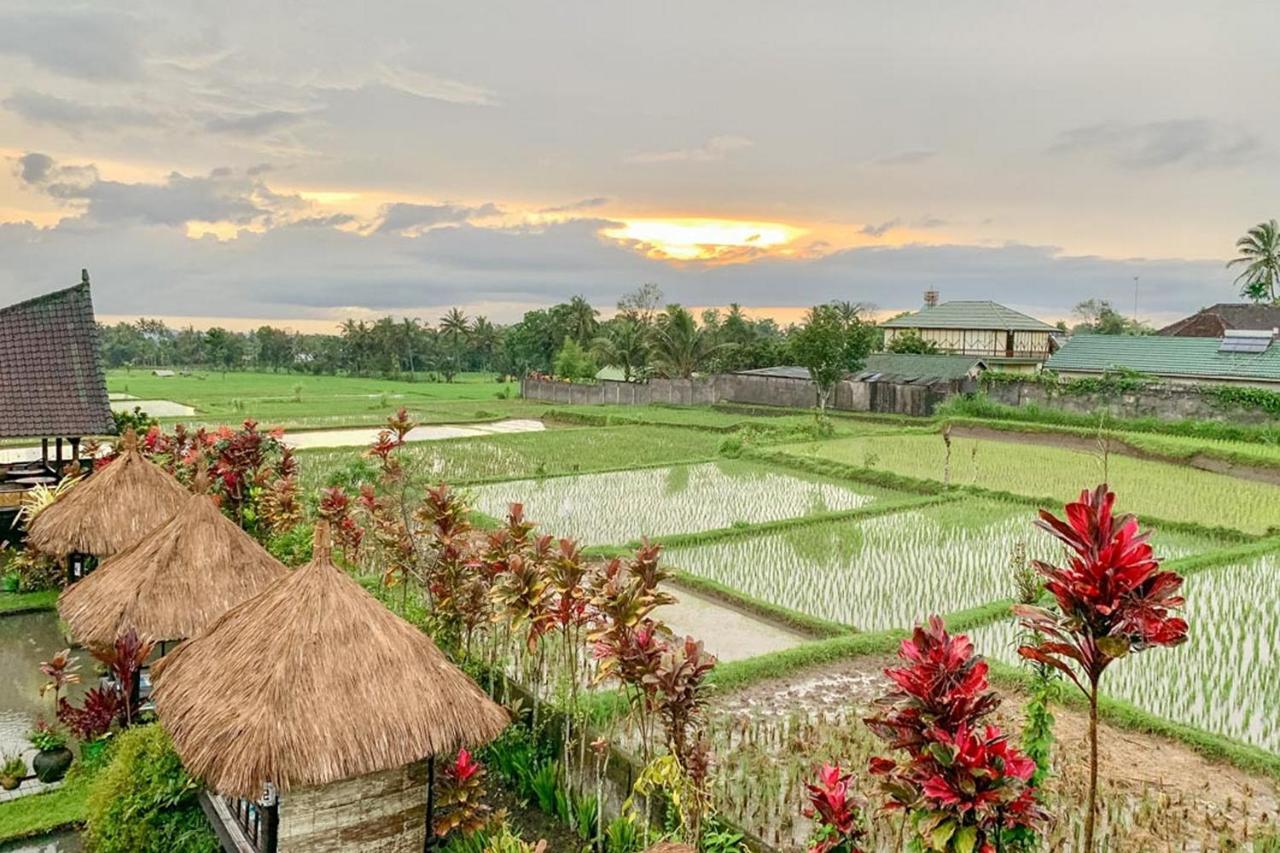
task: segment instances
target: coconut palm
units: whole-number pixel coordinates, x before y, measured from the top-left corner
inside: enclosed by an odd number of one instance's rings
[[[1228,262],[1227,267],[1243,265],[1244,269],[1234,281],[1241,286],[1241,295],[1258,302],[1269,301],[1275,303],[1280,301],[1280,225],[1273,219],[1255,226],[1235,243],[1240,256]]]
[[[577,294],[569,301],[566,322],[566,333],[581,344],[585,344],[591,341],[595,336],[599,326],[597,319],[598,311],[587,302],[583,296]]]
[[[499,331],[486,317],[481,315],[476,317],[472,323],[470,331],[470,338],[472,349],[479,357],[481,363],[485,369],[492,369],[493,356],[498,346],[501,337]]]
[[[460,370],[462,351],[471,331],[468,319],[459,308],[453,307],[440,319],[439,332],[449,343],[450,355],[446,360],[444,372],[446,381],[451,382],[455,376]]]
[[[602,334],[592,342],[592,353],[601,365],[620,368],[623,372],[624,380],[629,382],[638,377],[644,370],[648,359],[649,345],[645,327],[641,322],[628,316],[620,316],[602,327]]]
[[[714,354],[725,349],[731,345],[716,343],[712,335],[704,328],[699,328],[691,313],[679,305],[673,303],[660,315],[651,333],[651,356],[654,368],[661,375],[668,378],[689,378],[704,367]]]

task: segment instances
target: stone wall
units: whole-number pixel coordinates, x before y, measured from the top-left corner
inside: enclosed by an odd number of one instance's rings
[[[279,799],[278,853],[330,853],[334,851],[359,849],[365,853],[422,853],[425,836],[426,799],[426,762],[418,763],[313,788],[289,791]]]
[[[1116,418],[1157,418],[1163,420],[1198,420],[1253,424],[1275,423],[1275,418],[1262,410],[1243,408],[1224,408],[1211,397],[1201,394],[1193,385],[1152,385],[1135,392],[1066,394],[1033,381],[1025,382],[991,382],[985,391],[991,401],[1010,406],[1033,405],[1042,408],[1087,415],[1105,411]]]
[[[619,404],[628,405],[666,404],[673,405],[710,405],[724,403],[810,409],[817,406],[817,387],[809,380],[744,374],[720,374],[689,380],[654,379],[646,383],[608,381],[586,384],[575,384],[528,378],[522,381],[522,396],[526,399],[573,405]],[[929,416],[938,403],[951,394],[974,389],[974,383],[968,381],[929,386],[843,381],[837,384],[829,404],[834,410]]]

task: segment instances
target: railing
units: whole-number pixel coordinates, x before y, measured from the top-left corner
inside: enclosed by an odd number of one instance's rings
[[[260,800],[248,800],[230,797],[222,797],[233,819],[247,841],[257,853],[276,853],[277,837],[279,823],[278,800],[271,786]]]

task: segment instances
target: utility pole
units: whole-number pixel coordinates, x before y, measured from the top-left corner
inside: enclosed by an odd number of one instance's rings
[[[1139,276],[1133,276],[1134,288],[1134,301],[1133,320],[1136,328],[1138,322],[1138,311],[1139,289]]]

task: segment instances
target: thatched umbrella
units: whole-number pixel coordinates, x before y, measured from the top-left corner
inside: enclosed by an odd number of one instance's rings
[[[328,524],[317,523],[313,560],[257,596],[228,611],[200,636],[184,643],[153,667],[153,696],[158,714],[186,768],[215,791],[247,799],[259,797],[268,783],[282,793],[395,768],[491,741],[509,724],[508,714],[447,658],[427,635],[386,608],[331,561]]]
[[[287,569],[219,510],[210,496],[189,493],[181,509],[166,522],[126,550],[104,561],[99,568],[63,592],[58,600],[58,611],[76,639],[87,645],[107,645],[132,628],[142,637],[159,642],[195,637],[228,610],[263,591],[286,575]]]
[[[61,558],[75,553],[104,558],[125,549],[162,524],[177,512],[190,493],[178,480],[144,457],[137,448],[137,436],[129,429],[122,439],[118,457],[73,487],[63,496],[37,514],[27,529],[27,543],[41,552]]]

